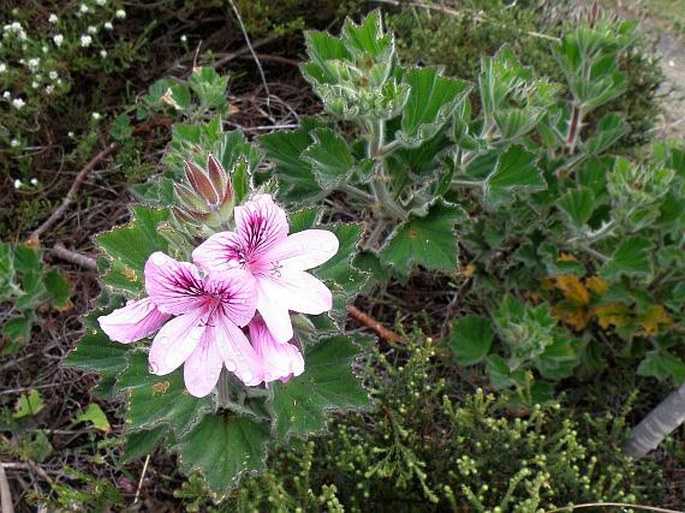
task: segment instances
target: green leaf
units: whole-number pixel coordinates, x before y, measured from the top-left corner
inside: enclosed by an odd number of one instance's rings
[[[545,349],[543,353],[535,359],[535,363],[542,376],[551,379],[561,379],[570,376],[575,368],[580,362],[580,357],[578,343],[573,339],[555,334],[553,343]]]
[[[556,205],[567,215],[572,225],[577,228],[582,228],[590,218],[594,209],[594,195],[589,188],[581,186],[577,188],[566,191],[557,201]]]
[[[627,125],[619,115],[614,113],[609,113],[601,118],[597,126],[597,131],[596,135],[588,139],[585,143],[586,153],[590,156],[599,154],[609,148],[618,141],[621,137],[627,133],[628,129]]]
[[[237,482],[242,473],[249,471],[258,471],[263,470],[266,446],[270,439],[269,426],[265,423],[256,423],[244,417],[238,417],[231,413],[220,415],[208,415],[179,441],[175,449],[178,453],[183,471],[187,475],[196,470],[201,472],[212,490],[220,494],[227,493]]]
[[[487,178],[485,182],[484,189],[486,200],[490,205],[495,205],[513,200],[513,192],[522,190],[531,191],[545,190],[546,184],[541,173],[535,163],[536,155],[520,146],[510,146],[498,159],[495,168]]]
[[[612,255],[610,261],[605,264],[600,271],[600,275],[604,278],[610,280],[616,280],[622,275],[648,275],[652,273],[652,263],[649,254],[652,248],[652,244],[649,240],[638,237],[633,237],[624,240],[616,249]]]
[[[305,354],[306,368],[302,375],[292,379],[287,383],[274,383],[272,406],[276,416],[274,431],[278,436],[285,438],[291,435],[304,436],[323,429],[327,409],[363,408],[369,405],[368,395],[352,372],[351,361],[360,350],[344,336],[335,336],[321,341]]]
[[[154,209],[142,206],[134,206],[133,211],[133,220],[130,224],[98,235],[96,239],[98,244],[111,260],[111,266],[102,278],[102,283],[116,289],[124,290],[134,294],[142,292],[144,284],[143,270],[148,257],[155,251],[168,251],[168,242],[161,233],[160,224],[167,221],[170,217],[167,209]]]
[[[230,177],[234,195],[233,204],[238,205],[242,204],[247,197],[251,189],[250,179],[251,178],[248,161],[240,157],[233,167]]]
[[[112,392],[116,376],[126,367],[127,363],[125,355],[131,348],[127,345],[111,341],[108,336],[95,327],[95,317],[103,312],[93,313],[84,318],[86,329],[84,336],[63,362],[63,365],[79,367],[100,374],[102,378],[98,387],[103,396],[109,396]]]
[[[389,34],[384,34],[382,20],[380,10],[377,9],[372,12],[358,25],[354,24],[349,17],[345,21],[342,31],[342,38],[343,43],[350,53],[362,56],[368,55],[374,60],[387,55],[393,45],[392,36]]]
[[[469,85],[465,82],[441,76],[438,70],[430,68],[412,69],[403,77],[403,81],[410,86],[410,93],[402,111],[401,130],[396,136],[406,145],[412,147],[417,147],[432,138],[449,121],[456,110],[459,103],[469,90]]]
[[[37,248],[25,245],[17,245],[14,249],[14,269],[20,274],[40,274],[43,270],[43,263],[40,251]]]
[[[0,301],[4,301],[10,298],[15,293],[14,276],[14,260],[13,249],[9,243],[0,242]]]
[[[34,315],[32,311],[26,311],[23,315],[6,320],[2,327],[2,336],[9,341],[9,345],[3,348],[1,352],[3,354],[9,354],[17,350],[20,346],[22,344],[26,343],[30,338]]]
[[[449,272],[456,272],[457,266],[457,243],[454,229],[457,222],[462,221],[465,217],[463,211],[458,207],[439,201],[432,205],[426,217],[410,216],[409,220],[398,226],[385,246],[381,249],[380,256],[381,262],[385,265],[389,265],[402,275],[407,276],[415,265],[421,265],[428,269]]]
[[[144,430],[128,433],[126,436],[126,442],[124,447],[123,462],[126,463],[152,453],[155,449],[162,441],[168,433],[168,426],[161,425],[150,430]]]
[[[546,112],[542,109],[538,108],[528,108],[524,109],[516,108],[510,108],[502,111],[496,111],[493,115],[495,122],[503,140],[512,140],[520,138],[534,128]]]
[[[43,430],[39,430],[30,438],[23,441],[21,445],[21,452],[24,459],[30,459],[36,462],[41,463],[47,459],[53,451],[53,448],[47,436]]]
[[[473,365],[483,360],[489,352],[493,341],[494,335],[491,325],[491,321],[487,318],[476,316],[467,316],[453,322],[451,328],[451,336],[449,342],[449,347],[453,351],[456,362],[461,365],[466,366]]]
[[[28,394],[24,393],[20,396],[15,407],[15,411],[12,416],[16,419],[26,418],[24,417],[34,416],[44,408],[45,404],[39,392],[35,389],[31,389]]]
[[[127,428],[133,430],[154,428],[162,423],[168,423],[175,432],[180,435],[188,431],[212,408],[213,404],[210,397],[200,399],[190,395],[185,388],[182,369],[177,370],[165,376],[157,376],[150,373],[148,365],[147,354],[141,351],[136,351],[129,354],[129,366],[120,376],[117,384],[119,388],[125,390],[128,401],[126,424]]]
[[[301,129],[290,132],[281,132],[260,137],[259,142],[267,157],[275,163],[274,175],[278,180],[279,185],[278,194],[280,200],[289,203],[302,203],[322,198],[323,192],[308,162],[303,161],[299,156],[312,144],[312,139],[307,130]]]
[[[70,298],[73,292],[73,290],[69,281],[62,273],[54,269],[52,269],[43,275],[43,283],[51,299],[52,306],[60,310],[65,310],[71,307]]]
[[[680,359],[668,352],[661,350],[652,350],[647,353],[646,357],[639,365],[637,371],[638,375],[643,376],[654,377],[661,381],[672,378],[675,383],[679,384],[685,381],[685,363]]]
[[[90,403],[86,408],[86,410],[73,417],[72,424],[77,424],[81,422],[90,422],[94,428],[100,431],[106,432],[110,431],[111,427],[106,415],[105,414],[97,403]]]
[[[355,160],[346,141],[340,137],[332,129],[318,129],[311,134],[315,142],[303,151],[301,155],[302,160],[309,162],[312,166],[314,174],[318,183],[322,189],[328,189],[348,181],[355,164]]]

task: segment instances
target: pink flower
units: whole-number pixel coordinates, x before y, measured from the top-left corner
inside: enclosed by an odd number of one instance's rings
[[[272,381],[279,380],[286,382],[292,377],[302,374],[304,370],[304,359],[299,349],[293,344],[289,342],[283,343],[276,341],[264,322],[259,316],[255,316],[249,325],[250,338],[255,349],[262,361],[262,366],[264,373],[264,381],[267,383]]]
[[[214,234],[193,252],[193,260],[209,272],[224,272],[231,269],[245,269],[254,275],[257,293],[257,308],[272,335],[281,344],[293,339],[293,330],[288,310],[309,314],[321,314],[332,307],[332,294],[322,282],[304,271],[324,263],[337,253],[338,247],[337,237],[331,232],[323,230],[306,230],[290,235],[285,212],[274,203],[270,195],[258,194],[242,206],[235,208],[236,230]]]
[[[114,340],[127,343],[144,337],[159,329],[150,349],[149,358],[151,373],[158,375],[166,375],[184,364],[184,381],[189,392],[196,397],[204,397],[214,389],[223,365],[246,385],[253,386],[263,382],[262,360],[240,328],[248,323],[255,314],[254,279],[243,270],[234,269],[202,278],[196,265],[177,261],[161,252],[151,254],[145,266],[145,284],[149,297],[129,304],[98,320],[103,330]]]

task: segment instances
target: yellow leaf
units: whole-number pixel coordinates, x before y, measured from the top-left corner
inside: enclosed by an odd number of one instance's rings
[[[602,296],[606,292],[610,285],[604,280],[596,276],[592,276],[585,279],[585,287],[598,296]]]
[[[577,258],[573,255],[569,253],[561,253],[558,258],[558,261],[577,261]]]
[[[578,277],[573,275],[563,275],[555,278],[556,287],[561,290],[565,298],[579,306],[583,306],[588,304],[590,300],[590,294],[586,288],[583,285]]]
[[[659,325],[667,325],[673,323],[662,305],[652,305],[638,316],[638,324],[640,328],[637,332],[636,335],[648,336],[656,334],[659,330]]]
[[[625,325],[630,321],[631,315],[631,311],[629,307],[620,303],[612,302],[603,306],[595,307],[592,312],[597,316],[598,322],[602,329],[607,329],[612,325],[619,327]]]
[[[579,305],[571,301],[566,300],[558,303],[553,307],[551,309],[551,315],[555,318],[571,326],[576,331],[582,331],[586,326],[590,319],[591,314],[583,305]]]

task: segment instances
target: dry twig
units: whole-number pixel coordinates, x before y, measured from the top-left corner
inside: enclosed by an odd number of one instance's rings
[[[1,513],[14,513],[14,509],[9,485],[4,468],[4,464],[0,463],[0,509]]]
[[[60,259],[77,265],[89,271],[98,271],[98,268],[96,260],[92,258],[68,249],[62,243],[58,243],[51,249],[51,253],[56,257]]]
[[[62,217],[73,201],[78,190],[88,175],[92,172],[96,165],[118,148],[118,143],[112,142],[91,159],[79,172],[59,207],[51,214],[49,218],[40,225],[37,229],[33,231],[28,239],[28,243],[37,246],[40,242],[41,235],[51,228]]]
[[[401,344],[406,344],[406,340],[396,333],[388,329],[379,322],[353,305],[349,305],[347,310],[350,316],[351,317],[361,324],[367,327],[376,333],[379,337],[389,341]]]

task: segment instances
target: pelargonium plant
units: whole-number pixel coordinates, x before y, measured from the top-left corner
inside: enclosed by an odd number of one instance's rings
[[[98,236],[98,242],[111,261],[102,279],[103,291],[91,316],[86,321],[92,327],[67,362],[99,371],[103,377],[101,388],[127,397],[128,458],[143,454],[161,442],[178,452],[185,471],[199,470],[215,492],[226,492],[243,470],[260,470],[269,444],[293,435],[302,437],[323,427],[326,409],[364,406],[369,399],[351,371],[350,362],[359,349],[348,336],[342,336],[335,321],[327,314],[336,302],[340,310],[351,295],[343,290],[352,270],[345,269],[360,231],[355,225],[328,225],[317,229],[313,210],[288,215],[268,191],[252,190],[246,168],[248,155],[237,151],[227,173],[219,159],[210,154],[206,171],[189,160],[175,185],[171,208],[133,207],[133,223]],[[245,141],[230,134],[221,134],[222,148],[245,149]]]

